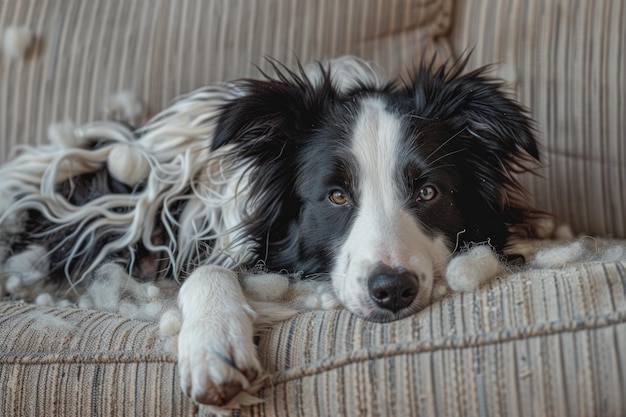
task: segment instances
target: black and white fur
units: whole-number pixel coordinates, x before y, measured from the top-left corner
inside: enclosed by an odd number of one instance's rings
[[[301,271],[312,279],[330,279],[337,297],[348,310],[367,320],[382,322],[401,319],[432,303],[435,280],[444,276],[450,257],[474,244],[487,244],[500,252],[512,236],[524,233],[534,213],[524,202],[522,190],[514,176],[539,157],[531,123],[525,111],[503,92],[500,83],[486,76],[484,68],[464,74],[464,61],[448,67],[420,66],[406,82],[388,82],[373,65],[349,57],[291,72],[276,64],[276,76],[207,87],[182,98],[138,130],[104,122],[72,129],[68,140],[25,150],[0,170],[0,190],[3,194],[2,243],[12,257],[44,246],[46,255],[38,265],[39,275],[68,278],[74,283],[89,279],[102,262],[116,262],[137,278],[150,279],[166,276],[185,280],[177,299],[183,320],[178,343],[181,384],[186,393],[200,403],[223,405],[262,373],[253,342],[252,320],[256,313],[244,296],[236,270],[262,261],[270,271]]]

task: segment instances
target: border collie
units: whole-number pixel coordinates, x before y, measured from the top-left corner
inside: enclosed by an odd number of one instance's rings
[[[525,110],[502,91],[501,83],[488,77],[483,69],[465,73],[465,61],[442,67],[422,65],[406,81],[388,81],[370,64],[350,57],[291,71],[274,62],[275,76],[207,87],[182,98],[138,130],[105,121],[80,127],[54,144],[24,150],[0,170],[0,189],[5,197],[2,219],[3,242],[14,256],[43,247],[39,275],[72,279],[74,283],[90,277],[103,262],[120,263],[134,277],[149,279],[161,276],[185,279],[177,299],[183,320],[178,345],[181,386],[196,402],[224,405],[262,372],[253,343],[252,311],[242,290],[236,269],[262,261],[269,271],[300,271],[314,279],[330,279],[336,296],[347,309],[366,320],[382,322],[400,319],[421,310],[432,301],[434,280],[442,276],[452,255],[474,244],[484,243],[501,252],[511,237],[523,233],[534,211],[525,204],[524,194],[514,174],[526,170],[539,157],[533,129]]]

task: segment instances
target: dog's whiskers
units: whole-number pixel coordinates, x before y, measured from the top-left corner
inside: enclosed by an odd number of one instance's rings
[[[327,272],[319,272],[321,273],[318,273],[308,274],[304,276],[308,279],[319,280],[330,280],[331,278],[331,273]]]
[[[425,158],[425,161],[430,164],[431,164],[442,158],[438,158],[437,160],[433,161],[429,161],[432,156],[434,155],[445,146],[450,142],[462,134],[465,129],[466,128],[463,128],[442,143],[433,151]]]
[[[432,161],[428,161],[428,165],[432,165],[439,161],[443,159],[459,153],[466,152],[467,150],[467,148],[462,148],[447,153],[439,157]]]

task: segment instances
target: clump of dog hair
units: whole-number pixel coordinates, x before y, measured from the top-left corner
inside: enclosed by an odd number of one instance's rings
[[[575,241],[575,242],[563,245],[554,246],[542,249],[536,252],[530,264],[530,268],[543,269],[560,268],[588,257],[588,252],[582,241]]]
[[[9,245],[0,244],[0,286],[0,297],[8,297],[13,300],[19,300],[44,306],[58,306],[62,307],[72,305],[73,301],[63,296],[59,297],[58,294],[63,294],[66,289],[63,285],[60,286],[47,280],[49,272],[49,261],[47,257],[47,251],[44,247],[37,245],[30,245],[21,252],[10,255]]]
[[[247,296],[259,301],[276,302],[282,299],[289,287],[289,278],[286,274],[270,273],[254,273],[245,275],[242,281],[242,286],[244,291]]]
[[[113,263],[105,263],[93,273],[93,277],[85,293],[78,299],[78,306],[82,308],[91,308],[120,314],[126,317],[154,321],[158,320],[162,313],[175,303],[175,288],[177,284],[165,281],[143,283],[136,280],[127,273],[120,265]],[[163,288],[158,287],[163,284]]]
[[[586,262],[613,262],[626,261],[626,247],[594,239],[582,239],[565,243],[558,243],[538,249],[535,248],[541,244],[536,240],[531,251],[528,244],[522,247],[525,256],[531,260],[519,270],[520,271],[542,269],[555,269]],[[488,245],[478,245],[454,257],[449,263],[445,274],[448,287],[451,291],[467,292],[474,291],[481,285],[511,270]],[[433,302],[446,293],[443,288],[433,287]],[[551,229],[549,233],[555,233],[558,229]],[[568,229],[561,232],[566,234]]]
[[[333,290],[331,281],[327,280],[321,281],[300,279],[293,283],[286,295],[287,304],[290,308],[298,310],[329,310],[339,308],[341,305]]]
[[[621,245],[617,245],[611,246],[598,251],[597,255],[597,261],[606,262],[617,262],[626,261],[626,247]]]
[[[131,126],[137,126],[144,122],[147,115],[146,107],[138,95],[129,90],[124,90],[110,95],[107,99],[104,110],[106,119],[112,120],[125,123]]]
[[[107,164],[110,175],[115,179],[129,186],[133,187],[140,181],[148,177],[151,169],[147,155],[138,148],[130,144],[120,143],[113,146],[107,158]]]
[[[35,303],[36,305],[45,306],[49,306],[51,307],[56,305],[56,303],[52,295],[48,293],[40,293],[35,299]]]
[[[13,197],[0,189],[0,236],[6,237],[19,234],[24,232],[27,214],[24,210],[19,212],[15,211],[6,214],[10,209],[12,205],[15,201]]]
[[[450,289],[445,279],[439,278],[435,278],[433,282],[432,298],[432,302],[435,302],[446,296],[449,292]]]
[[[48,139],[50,143],[60,148],[75,148],[82,147],[84,144],[83,137],[77,134],[77,130],[74,123],[68,120],[61,122],[53,123],[48,126],[47,133]]]
[[[7,281],[7,290],[12,291],[18,291],[21,286],[30,286],[44,279],[48,274],[49,266],[49,262],[47,258],[47,250],[43,246],[35,245],[30,245],[23,251],[8,258],[3,265],[3,272],[10,277]]]
[[[478,245],[471,248],[467,251],[453,258],[449,263],[446,272],[446,280],[451,290],[462,292],[468,292],[476,290],[480,285],[491,280],[504,272],[503,265],[493,249],[487,245]]]
[[[4,56],[11,60],[15,60],[24,58],[32,48],[36,39],[34,31],[27,27],[23,26],[9,26],[4,31],[2,42],[2,49]]]
[[[55,314],[52,314],[42,310],[33,310],[25,314],[25,318],[28,320],[32,320],[30,327],[35,330],[49,334],[53,334],[58,331],[65,333],[71,333],[77,330],[76,326],[72,323]]]
[[[178,308],[174,307],[164,312],[161,316],[159,322],[159,333],[164,341],[163,347],[165,351],[177,355],[178,353],[178,335],[180,332],[182,324],[182,317]]]
[[[566,244],[547,246],[537,251],[528,266],[534,269],[555,269],[565,267],[569,265],[587,262],[615,262],[626,261],[626,246],[591,238],[583,238]]]
[[[335,294],[330,280],[312,279],[303,279],[301,272],[292,274],[268,272],[263,264],[259,263],[251,270],[241,272],[241,281],[244,292],[247,298],[259,302],[276,303],[293,310],[301,311],[315,309],[329,310],[337,308],[341,305]]]

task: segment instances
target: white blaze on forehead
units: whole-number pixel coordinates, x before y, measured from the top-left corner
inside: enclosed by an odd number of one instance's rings
[[[357,185],[360,197],[359,207],[367,206],[377,211],[371,215],[381,216],[395,210],[402,204],[399,186],[396,181],[396,173],[398,169],[398,158],[399,142],[402,135],[402,122],[398,115],[392,113],[387,109],[384,100],[373,98],[369,98],[362,101],[359,117],[355,126],[352,142],[352,151],[355,156],[359,171],[357,175]]]

